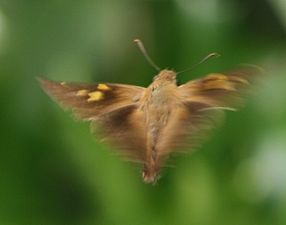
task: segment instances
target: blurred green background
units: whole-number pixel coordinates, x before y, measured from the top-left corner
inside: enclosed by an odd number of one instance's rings
[[[78,1],[60,0],[0,0],[0,97],[1,101],[0,158],[0,225],[114,225],[191,225],[279,225],[286,224],[286,20],[286,0],[217,0],[107,1],[85,0]],[[125,83],[147,86],[155,74],[154,69],[149,66],[132,41],[140,36],[154,61],[162,67],[173,68],[178,71],[189,67],[209,53],[215,51],[221,53],[222,57],[212,60],[190,72],[179,75],[179,82],[185,82],[211,72],[227,70],[241,63],[256,63],[267,69],[267,76],[263,78],[245,108],[236,113],[228,112],[223,126],[215,130],[199,151],[171,159],[174,168],[165,169],[161,180],[154,186],[144,184],[141,180],[140,168],[124,161],[90,134],[88,124],[76,121],[51,100],[40,88],[34,77],[41,75],[56,80],[91,82],[95,81]]]

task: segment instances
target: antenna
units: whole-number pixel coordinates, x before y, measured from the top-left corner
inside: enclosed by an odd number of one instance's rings
[[[209,54],[204,58],[196,64],[194,65],[190,68],[184,70],[177,73],[178,74],[186,72],[195,68],[199,65],[207,61],[212,58],[216,58],[222,55],[219,54],[214,52],[215,53],[211,53]]]
[[[158,71],[160,71],[161,70],[159,66],[158,67],[150,57],[147,52],[141,40],[139,39],[134,39],[134,41],[137,45],[145,58],[153,68],[154,68]]]

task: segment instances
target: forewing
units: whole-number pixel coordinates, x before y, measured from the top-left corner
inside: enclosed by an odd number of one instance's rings
[[[146,88],[131,85],[115,84],[105,83],[83,84],[60,82],[56,82],[40,78],[39,80],[44,90],[53,98],[61,104],[64,108],[71,109],[75,115],[82,119],[89,120],[96,120],[104,114],[111,112],[122,107],[127,106],[131,104],[136,104],[140,99],[145,89]]]
[[[212,73],[201,79],[194,80],[187,83],[179,87],[180,94],[184,101],[191,102],[196,102],[204,104],[206,106],[203,110],[220,108],[223,109],[234,109],[243,105],[243,98],[245,94],[249,92],[250,87],[257,77],[262,71],[259,67],[253,66],[244,66],[232,71],[224,73]]]

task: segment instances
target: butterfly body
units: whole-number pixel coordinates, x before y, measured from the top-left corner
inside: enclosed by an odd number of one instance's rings
[[[157,145],[163,137],[163,131],[166,127],[169,121],[175,106],[179,102],[178,99],[176,79],[176,74],[174,71],[166,70],[162,70],[154,79],[153,83],[147,88],[145,94],[142,99],[142,102],[139,109],[143,110],[145,118],[146,134],[147,145],[146,158],[144,165],[143,177],[144,181],[148,183],[152,183],[156,181],[158,175],[161,167],[161,162],[160,151]]]
[[[132,85],[103,83],[87,84],[81,84],[51,81],[40,78],[43,89],[52,97],[66,108],[71,109],[78,118],[90,121],[93,128],[99,129],[102,137],[113,144],[125,156],[130,159],[143,164],[143,180],[147,183],[155,183],[159,175],[161,168],[171,153],[185,149],[193,149],[198,141],[201,134],[213,127],[213,115],[225,109],[230,109],[239,104],[244,90],[249,86],[252,74],[257,73],[257,68],[250,67],[225,74],[214,73],[200,79],[191,81],[177,87],[176,77],[177,73],[171,70],[163,70],[154,78],[152,83],[146,88]]]

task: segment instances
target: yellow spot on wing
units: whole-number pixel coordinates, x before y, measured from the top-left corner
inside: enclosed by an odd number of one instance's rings
[[[84,89],[77,91],[76,96],[86,96],[88,93],[88,91]]]
[[[60,85],[64,86],[65,84],[66,86],[66,82],[61,82]]]
[[[105,84],[98,84],[97,89],[105,91],[110,90],[111,90],[111,88]]]
[[[233,75],[227,76],[223,74],[217,73],[212,73],[207,76],[208,79],[221,80],[226,80],[239,82],[247,85],[250,83],[245,79],[241,77]]]
[[[227,80],[227,76],[223,75],[225,74],[217,73],[212,73],[208,75],[207,78],[210,79],[223,80]]]
[[[103,99],[104,98],[104,94],[100,91],[96,91],[88,93],[88,95],[89,97],[87,101],[90,102],[95,101],[99,101]]]

